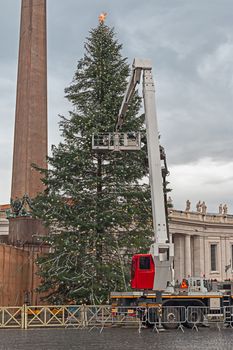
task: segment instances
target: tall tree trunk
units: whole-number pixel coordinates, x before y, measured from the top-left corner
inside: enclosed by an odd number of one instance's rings
[[[97,228],[96,233],[97,237],[96,244],[96,256],[100,264],[102,264],[102,255],[103,251],[102,242],[103,230],[102,223],[98,222],[99,218],[98,212],[102,209],[102,196],[103,198],[102,189],[102,159],[101,155],[98,155],[97,162]]]

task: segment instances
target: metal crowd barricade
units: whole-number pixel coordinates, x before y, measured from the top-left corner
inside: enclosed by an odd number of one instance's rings
[[[153,326],[154,330],[158,333],[161,328],[163,327],[169,329],[181,329],[184,333],[183,326],[186,321],[186,308],[183,306],[159,306],[155,307],[150,307],[148,308],[147,317],[147,321],[149,325]]]
[[[146,322],[147,318],[147,309],[146,307],[138,306],[117,306],[119,307],[112,308],[112,314],[113,324],[116,326],[131,326],[138,327],[139,334],[141,331],[141,329]]]
[[[154,307],[149,307],[146,311],[146,313],[144,317],[144,322],[149,326],[154,327],[152,328],[158,332],[160,331],[158,330],[161,326],[161,321],[162,309],[160,306],[156,307],[152,306]]]
[[[230,326],[228,327],[233,328],[233,306],[225,306],[224,309],[224,319],[226,326]]]
[[[183,306],[163,306],[162,309],[162,318],[161,320],[164,327],[164,328],[173,329],[181,329],[183,333],[184,332],[184,328],[183,327],[186,321],[186,308]]]
[[[83,310],[84,306],[76,305],[56,305],[52,306],[26,306],[25,311],[25,328],[48,327],[67,327],[70,325],[77,327],[77,328],[85,326],[85,318]]]
[[[196,306],[189,306],[187,309],[187,321],[192,327],[194,329],[198,332],[198,327],[204,324],[210,325],[211,324],[216,324],[218,329],[220,330],[220,324],[224,325],[225,321],[225,312],[223,307],[217,308],[213,308],[202,306],[204,307]]]
[[[24,328],[24,307],[1,307],[0,310],[0,328]]]
[[[113,307],[108,305],[106,306],[86,306],[85,309],[86,320],[85,325],[90,328],[90,332],[94,328],[100,327],[100,333],[105,327],[110,326],[112,327],[117,326],[138,326],[139,333],[140,332],[142,325],[143,318],[145,314],[145,308],[137,307],[129,307],[121,306]]]

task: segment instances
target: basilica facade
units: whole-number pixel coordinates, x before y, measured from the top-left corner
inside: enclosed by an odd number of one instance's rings
[[[175,279],[180,281],[182,278],[190,276],[204,276],[209,279],[220,280],[233,279],[233,215],[229,215],[225,213],[211,214],[204,212],[181,211],[171,209],[169,216],[169,224],[170,234],[174,244],[174,255]]]

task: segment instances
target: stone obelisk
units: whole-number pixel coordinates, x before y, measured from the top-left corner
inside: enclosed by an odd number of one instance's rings
[[[46,0],[22,0],[21,7],[20,39],[19,44],[18,71],[15,122],[13,163],[11,197],[13,201],[22,199],[25,195],[32,199],[40,192],[44,189],[41,179],[41,174],[32,167],[32,163],[40,167],[46,168],[47,143],[47,55],[46,22]],[[11,243],[17,239],[18,241],[18,234],[14,233],[22,230],[27,231],[22,222],[16,219],[10,221],[10,228],[9,239]],[[34,231],[38,229],[32,228]]]
[[[47,59],[46,28],[46,0],[22,0],[19,50],[18,67],[17,90],[15,123],[12,184],[11,199],[21,198],[26,194],[33,198],[44,189],[40,179],[41,175],[31,166],[33,162],[40,167],[46,168],[47,142]]]

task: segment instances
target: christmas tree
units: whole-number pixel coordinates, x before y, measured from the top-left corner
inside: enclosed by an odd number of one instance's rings
[[[96,152],[92,150],[92,137],[94,133],[114,131],[114,126],[127,84],[129,69],[126,58],[121,57],[122,45],[118,43],[114,30],[100,20],[99,25],[90,31],[84,47],[84,57],[79,60],[73,81],[65,91],[66,96],[73,106],[68,118],[61,117],[60,125],[63,141],[56,147],[52,146],[52,155],[48,158],[49,170],[40,169],[44,176],[46,191],[38,197],[34,204],[35,214],[43,220],[50,230],[50,234],[45,241],[51,245],[50,253],[38,258],[39,273],[43,281],[39,290],[47,293],[47,301],[55,303],[64,303],[71,301],[78,303],[105,303],[111,291],[127,290],[129,286],[131,256],[135,253],[147,252],[153,235],[152,228],[150,193],[148,185],[142,183],[148,173],[146,141],[142,150],[133,152]],[[139,114],[141,99],[136,92],[129,107],[122,131],[140,131],[145,134],[144,116]]]

